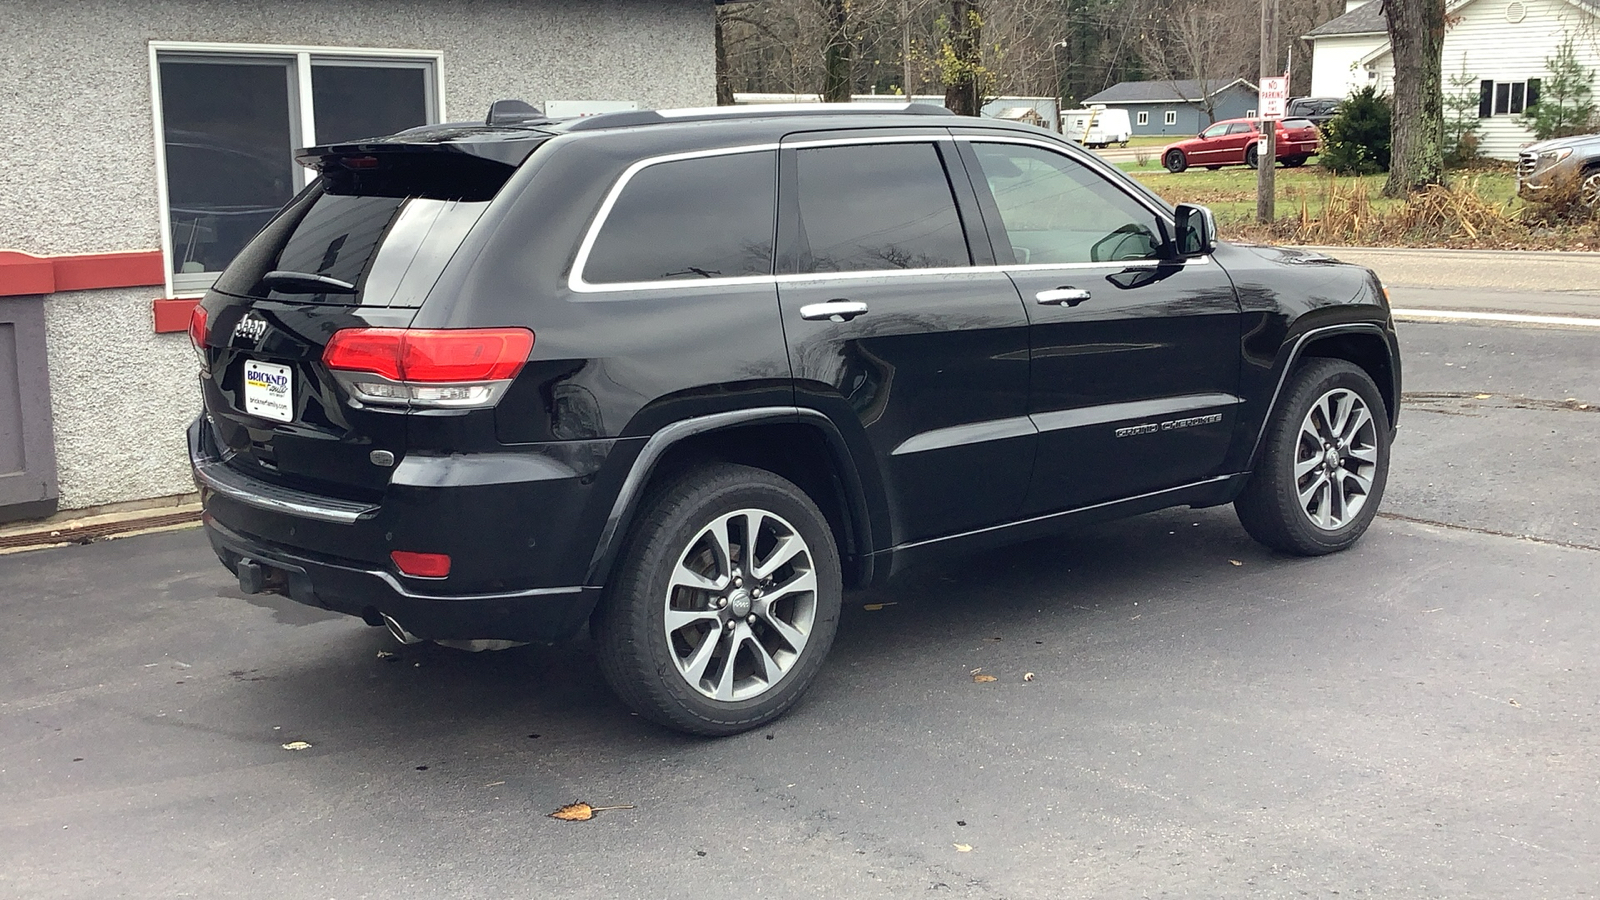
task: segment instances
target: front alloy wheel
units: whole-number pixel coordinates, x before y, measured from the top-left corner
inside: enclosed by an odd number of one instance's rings
[[[1378,459],[1376,421],[1360,396],[1350,389],[1336,388],[1325,393],[1313,404],[1301,423],[1294,470],[1300,507],[1315,527],[1323,531],[1336,532],[1358,516],[1370,496]]]
[[[1361,537],[1377,512],[1386,483],[1391,432],[1385,403],[1371,377],[1357,365],[1342,359],[1312,358],[1290,375],[1282,396],[1265,425],[1260,452],[1250,479],[1233,504],[1241,524],[1255,539],[1271,548],[1300,555],[1320,555],[1345,549]]]

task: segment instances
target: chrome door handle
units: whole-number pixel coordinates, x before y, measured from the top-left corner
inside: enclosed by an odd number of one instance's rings
[[[1036,294],[1036,301],[1042,305],[1065,305],[1072,307],[1090,299],[1090,292],[1086,290],[1068,287],[1063,287],[1056,289],[1042,291]]]
[[[810,321],[827,320],[837,322],[845,322],[868,312],[868,306],[863,302],[838,299],[825,302],[804,305],[800,309],[800,318]]]

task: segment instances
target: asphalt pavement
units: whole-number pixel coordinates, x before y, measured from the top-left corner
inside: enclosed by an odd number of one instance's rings
[[[602,686],[588,643],[473,654],[427,645],[400,648],[383,631],[275,598],[243,597],[194,529],[0,557],[0,897],[639,897],[1064,898],[1217,897],[1574,898],[1600,891],[1600,655],[1600,478],[1600,334],[1594,330],[1403,322],[1407,398],[1383,516],[1351,552],[1310,561],[1276,555],[1249,541],[1227,508],[1163,512],[914,570],[886,589],[851,595],[831,658],[808,698],[774,726],[718,742],[670,735],[633,718]],[[573,800],[626,807],[577,824],[545,817]]]

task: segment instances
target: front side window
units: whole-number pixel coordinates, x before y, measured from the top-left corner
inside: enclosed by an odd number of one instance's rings
[[[801,272],[840,272],[969,266],[971,260],[952,190],[939,154],[933,143],[887,143],[799,149],[796,153],[796,186],[802,245],[800,268]]]
[[[972,144],[1018,264],[1062,264],[1157,259],[1162,249],[1162,230],[1155,215],[1104,178],[1072,160],[1044,148],[1028,145],[980,142]]]
[[[641,169],[627,182],[601,228],[583,270],[583,278],[591,284],[609,284],[771,275],[775,214],[776,152],[760,151],[709,156],[658,163]]]
[[[160,139],[165,175],[164,209],[168,222],[169,266],[174,291],[204,290],[266,222],[300,189],[306,176],[292,158],[295,148],[383,135],[438,120],[432,61],[363,58],[358,54],[325,56],[293,51],[201,52],[178,48],[157,51]]]
[[[1201,136],[1205,138],[1214,138],[1222,136],[1228,132],[1229,126],[1225,123],[1211,126],[1204,131]]]

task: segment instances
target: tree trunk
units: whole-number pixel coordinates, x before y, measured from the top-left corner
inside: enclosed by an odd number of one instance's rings
[[[853,77],[852,45],[850,41],[847,0],[829,0],[825,11],[828,44],[825,49],[825,80],[822,98],[824,102],[846,103],[851,101]]]
[[[979,82],[981,35],[981,17],[977,0],[952,0],[945,64],[946,78],[945,106],[958,115],[979,116],[982,107]]]
[[[1390,197],[1401,197],[1425,186],[1442,183],[1444,161],[1443,118],[1442,48],[1445,31],[1445,0],[1383,0],[1394,65],[1391,169],[1382,193]]]
[[[734,93],[726,48],[722,14],[719,8],[715,13],[714,40],[716,104],[720,106],[735,104]]]

